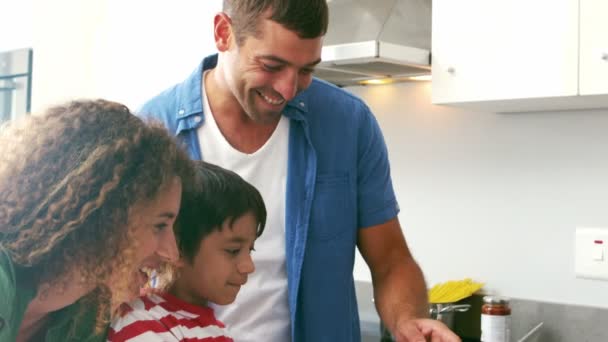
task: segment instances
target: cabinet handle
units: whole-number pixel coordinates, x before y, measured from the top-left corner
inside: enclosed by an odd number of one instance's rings
[[[448,73],[453,74],[455,73],[455,68],[453,67],[448,67],[447,70]],[[608,55],[606,55],[606,58],[608,58]]]
[[[602,60],[607,61],[608,61],[608,53],[602,53]]]

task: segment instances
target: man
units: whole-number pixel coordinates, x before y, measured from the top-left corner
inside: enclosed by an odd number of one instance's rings
[[[429,319],[425,283],[420,269],[409,253],[397,217],[399,210],[392,187],[386,148],[378,124],[368,108],[362,101],[334,86],[313,78],[314,66],[320,62],[322,40],[327,28],[328,10],[325,0],[225,0],[223,11],[214,17],[214,35],[218,54],[207,57],[189,78],[149,101],[140,112],[164,121],[169,130],[183,141],[194,159],[201,159],[235,171],[260,190],[268,209],[266,232],[256,243],[255,261],[256,269],[232,306],[215,306],[219,319],[227,323],[236,341],[361,341],[352,270],[357,246],[372,271],[376,306],[381,318],[399,341],[460,341],[444,324]]]

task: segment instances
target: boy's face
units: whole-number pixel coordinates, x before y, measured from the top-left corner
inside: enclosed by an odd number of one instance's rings
[[[213,232],[202,240],[199,249],[192,262],[183,261],[180,266],[180,274],[174,285],[175,294],[182,299],[194,304],[203,304],[209,301],[221,305],[229,304],[234,301],[240,289],[247,281],[248,275],[256,270],[250,254],[254,247],[254,243],[256,239],[257,221],[252,213],[248,213],[235,220],[231,227],[227,219],[222,225],[221,230]]]

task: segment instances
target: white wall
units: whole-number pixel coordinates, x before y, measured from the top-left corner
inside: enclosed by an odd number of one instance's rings
[[[0,0],[0,11],[1,15],[0,24],[0,52],[5,51],[29,47],[32,45],[32,19],[31,15],[32,7],[32,0]]]
[[[382,86],[350,87],[350,91],[364,98],[375,113],[384,132],[392,167],[392,175],[401,208],[400,220],[409,245],[424,271],[429,284],[468,277],[485,282],[488,291],[519,298],[608,307],[608,282],[575,279],[573,267],[574,230],[576,226],[608,227],[608,111],[499,114],[475,112],[430,104],[430,82]],[[369,272],[359,258],[354,272],[358,280],[370,280]]]
[[[34,52],[33,111],[38,110],[52,104],[75,98],[86,97],[102,97],[125,103],[134,109],[155,94],[188,76],[204,56],[215,51],[213,42],[212,19],[214,14],[221,9],[221,0],[162,0],[154,1],[132,0],[128,1],[114,0],[32,0],[33,4],[31,16],[33,20],[32,37]]]

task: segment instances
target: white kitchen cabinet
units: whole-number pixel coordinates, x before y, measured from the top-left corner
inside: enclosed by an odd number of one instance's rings
[[[433,0],[432,83],[433,103],[454,105],[495,112],[608,107],[608,61],[602,60],[601,44],[608,44],[608,24],[601,17],[606,17],[608,6],[604,0],[437,0]],[[582,12],[589,12],[593,19],[582,16]],[[580,94],[602,94],[588,97]]]
[[[608,94],[608,1],[604,0],[580,0],[580,95],[589,95]]]

